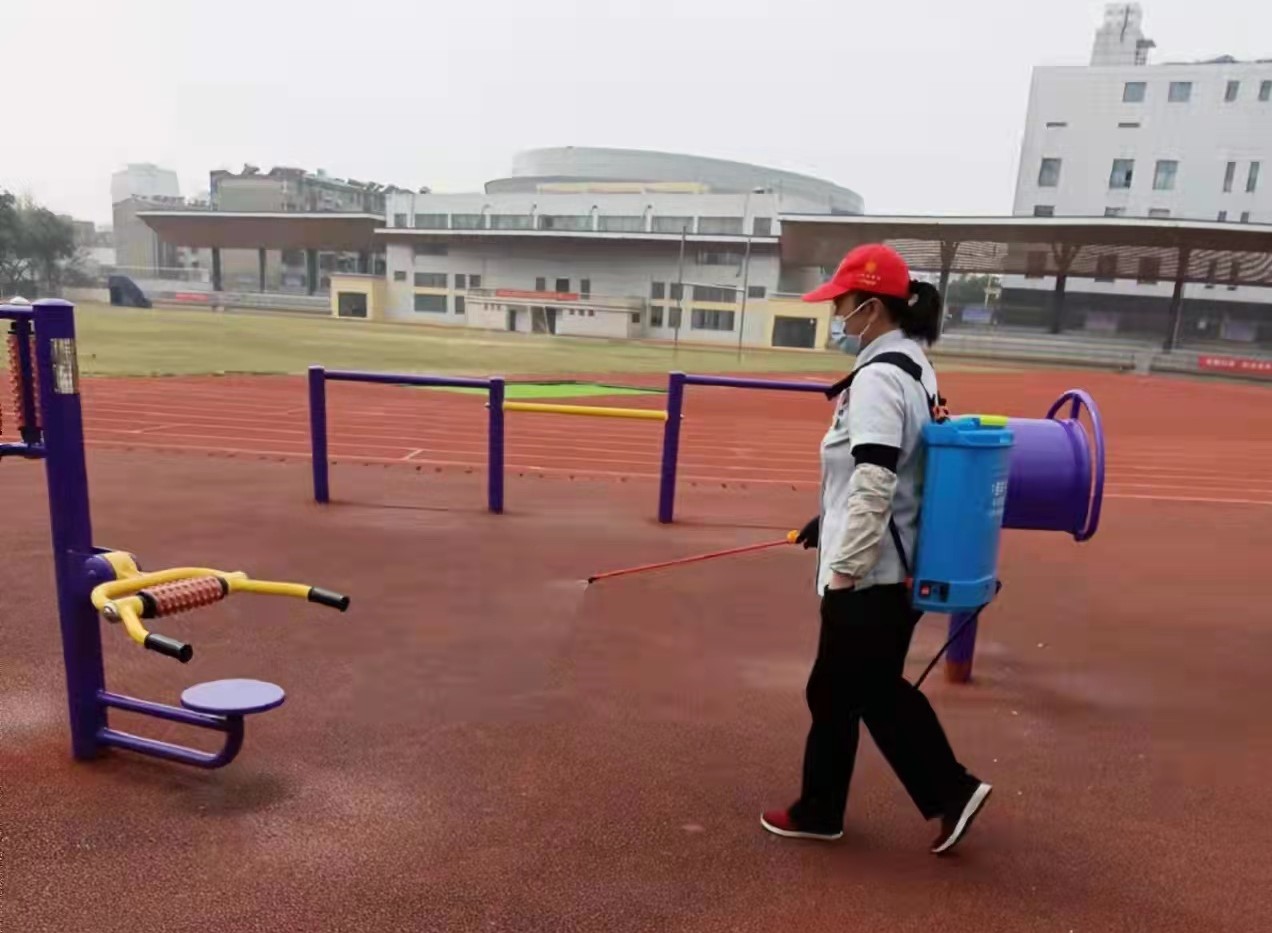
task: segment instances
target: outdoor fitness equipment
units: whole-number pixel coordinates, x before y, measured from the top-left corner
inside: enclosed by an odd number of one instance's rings
[[[0,456],[45,460],[58,609],[65,667],[73,756],[81,760],[91,759],[110,746],[209,769],[228,765],[241,750],[245,716],[275,708],[285,700],[283,688],[264,681],[232,679],[200,684],[183,691],[180,708],[107,691],[98,612],[109,622],[122,624],[133,639],[149,649],[187,663],[194,652],[189,644],[146,630],[143,622],[208,605],[238,591],[303,598],[344,611],[350,602],[346,596],[307,586],[251,580],[244,574],[188,567],[142,574],[131,554],[93,547],[79,387],[73,305],[52,299],[31,304],[0,305],[0,320],[9,320],[10,383],[22,442],[0,445]],[[226,733],[222,750],[211,753],[126,733],[109,727],[107,713],[112,708]]]

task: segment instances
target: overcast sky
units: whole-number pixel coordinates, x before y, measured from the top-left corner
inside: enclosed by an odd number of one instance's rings
[[[479,190],[482,181],[508,173],[514,151],[537,146],[588,145],[669,150],[731,158],[814,174],[858,190],[871,213],[1009,213],[1031,67],[1036,64],[1085,64],[1104,3],[1051,0],[901,0],[873,4],[855,0],[471,0],[443,3],[414,0],[284,3],[279,0],[1,0],[4,139],[0,152],[0,187],[31,194],[56,210],[99,221],[110,219],[109,175],[129,161],[154,162],[178,171],[184,196],[207,190],[210,169],[293,165],[341,176],[444,191]],[[1145,33],[1157,42],[1155,61],[1231,54],[1239,58],[1272,58],[1272,4],[1264,0],[1146,0]]]

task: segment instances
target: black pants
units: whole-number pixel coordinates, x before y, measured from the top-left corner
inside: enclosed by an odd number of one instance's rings
[[[805,752],[802,795],[790,812],[797,823],[810,829],[839,830],[842,826],[857,749],[860,721],[864,721],[879,748],[925,819],[933,819],[962,804],[977,782],[956,759],[927,696],[901,676],[913,631],[921,614],[911,607],[905,586],[897,585],[828,592],[822,598],[818,654],[805,692],[812,719]]]

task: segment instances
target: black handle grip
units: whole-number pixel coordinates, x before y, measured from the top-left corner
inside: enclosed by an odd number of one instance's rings
[[[191,645],[163,635],[151,633],[147,635],[144,644],[145,648],[178,660],[182,663],[188,663],[193,655],[193,649]]]
[[[350,598],[335,592],[312,586],[308,595],[308,601],[333,608],[343,612],[347,610],[350,604]]]

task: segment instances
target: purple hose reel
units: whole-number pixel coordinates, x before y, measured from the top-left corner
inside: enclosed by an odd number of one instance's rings
[[[1105,481],[1105,441],[1098,407],[1086,391],[1069,389],[1050,408],[1043,419],[1007,419],[1014,436],[1003,524],[1005,529],[1065,532],[1078,542],[1089,540],[1098,529]],[[949,624],[950,642],[946,656],[946,677],[949,682],[964,683],[970,680],[977,628],[976,614],[963,613],[952,615]],[[1084,406],[1090,419],[1090,430],[1078,419]],[[1068,405],[1068,417],[1056,417]]]

